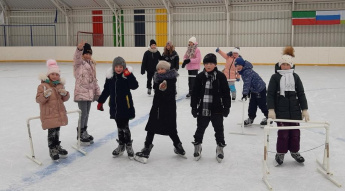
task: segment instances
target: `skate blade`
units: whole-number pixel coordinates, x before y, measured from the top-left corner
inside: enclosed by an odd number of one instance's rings
[[[147,158],[135,156],[134,159],[134,160],[144,164],[146,164],[148,159]]]
[[[132,160],[134,159],[134,156],[128,156],[129,159]]]
[[[201,156],[201,155],[197,157],[194,157],[195,162],[196,161],[200,160]]]
[[[223,159],[216,157],[216,160],[219,162],[217,163],[221,163]]]
[[[181,158],[187,159],[188,158],[184,155],[178,154]]]
[[[69,155],[59,155],[60,159],[66,159],[68,156]]]
[[[91,142],[80,142],[80,145],[83,146],[90,146],[91,144]]]
[[[122,153],[120,153],[117,155],[113,155],[113,158],[115,158],[119,157],[123,155],[123,151]]]

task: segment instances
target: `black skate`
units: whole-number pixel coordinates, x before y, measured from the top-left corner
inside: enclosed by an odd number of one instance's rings
[[[201,158],[201,156],[202,148],[201,143],[196,142],[192,142],[192,145],[193,143],[195,148],[194,153],[194,160],[197,161]]]
[[[260,123],[260,127],[263,128],[264,128],[265,125],[266,127],[267,123],[267,118],[263,118],[261,122]]]
[[[49,150],[50,156],[52,160],[57,161],[60,157],[59,156],[59,152],[56,147],[51,148]]]
[[[176,147],[175,145],[174,152],[183,158],[187,159],[187,157],[185,155],[185,151],[182,146],[182,143],[179,143]]]
[[[254,119],[249,118],[244,121],[244,126],[251,126],[253,123]]]
[[[116,140],[119,144],[117,148],[112,152],[113,157],[115,158],[119,156],[123,155],[123,153],[125,150],[125,144],[122,142],[118,140]]]
[[[299,152],[290,152],[292,157],[299,163],[303,163],[305,160],[300,154]]]
[[[151,95],[151,89],[148,89],[147,94],[150,95]]]
[[[128,156],[128,158],[132,160],[134,157],[134,151],[132,147],[132,144],[133,140],[132,140],[126,144],[126,148]]]
[[[150,147],[146,147],[146,146],[140,151],[142,152],[137,152],[135,156],[134,157],[135,160],[142,163],[146,164],[149,157],[151,151],[154,145],[152,144],[150,145],[148,146]]]
[[[218,142],[216,149],[216,158],[219,163],[221,163],[224,157],[224,154],[223,149],[226,145],[227,144],[219,143]]]
[[[84,128],[86,135],[89,140],[93,142],[94,138],[92,135],[88,134],[87,127],[86,125]]]
[[[90,136],[85,129],[85,127],[83,128],[81,128],[80,137],[80,144],[83,146],[88,146],[94,143],[92,139],[91,141],[89,137],[90,137]],[[77,135],[77,139],[78,141],[78,137]],[[92,135],[91,137],[93,138]],[[78,132],[78,129],[77,130]]]
[[[278,153],[275,155],[275,159],[278,165],[282,165],[283,163],[285,154],[283,153]]]
[[[56,148],[58,152],[59,157],[62,158],[67,158],[68,152],[67,150],[63,149],[61,145],[60,144],[60,140],[59,143],[56,147]]]

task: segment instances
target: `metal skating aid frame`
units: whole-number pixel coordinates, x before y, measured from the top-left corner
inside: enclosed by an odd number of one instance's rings
[[[262,179],[267,186],[269,190],[273,190],[272,186],[269,183],[267,179],[267,175],[270,174],[267,163],[268,154],[269,130],[272,129],[284,130],[293,129],[297,129],[318,128],[325,128],[326,132],[326,136],[324,153],[323,162],[317,161],[320,167],[317,168],[317,170],[338,187],[339,187],[343,186],[339,183],[332,177],[333,173],[330,172],[330,162],[329,157],[330,159],[329,148],[329,131],[330,125],[328,122],[324,121],[311,121],[307,122],[300,120],[294,120],[278,119],[272,120],[270,117],[267,121],[267,124],[269,124],[272,122],[283,122],[302,123],[311,124],[313,125],[303,126],[293,126],[275,127],[268,125],[264,126],[264,153],[262,169],[263,171],[263,177]]]
[[[33,142],[30,127],[30,121],[35,119],[39,119],[41,117],[39,116],[34,116],[36,117],[31,117],[27,119],[27,126],[29,138],[30,143],[31,155],[26,154],[26,157],[39,165],[42,165],[42,161],[41,163],[38,159],[37,161],[34,151],[34,149]],[[80,148],[80,134],[81,126],[80,128],[81,116],[81,110],[77,109],[79,110],[69,111],[68,110],[67,114],[74,113],[79,113],[78,126],[78,141],[77,146],[72,145],[73,149],[74,148],[85,155],[86,155],[86,152],[81,149]]]

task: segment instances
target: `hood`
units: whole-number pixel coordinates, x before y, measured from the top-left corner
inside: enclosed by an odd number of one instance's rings
[[[48,76],[46,74],[42,73],[41,73],[38,78],[39,80],[45,82],[47,80],[49,80]],[[60,77],[60,84],[65,85],[66,81],[65,79]]]

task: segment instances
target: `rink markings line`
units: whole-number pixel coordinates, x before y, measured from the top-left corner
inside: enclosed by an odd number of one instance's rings
[[[81,157],[85,156],[84,155],[77,151],[68,155],[67,159],[60,159],[59,162],[54,162],[49,165],[41,170],[38,171],[33,174],[26,177],[22,178],[22,182],[19,184],[12,185],[6,190],[18,190],[27,188],[27,186],[34,184],[48,176],[52,175],[53,174],[62,168],[68,166]],[[115,132],[110,133],[97,141],[95,143],[88,147],[84,147],[83,149],[88,153],[102,146],[112,139],[116,138],[117,134],[117,131],[113,131]],[[136,126],[141,124],[146,121],[149,117],[149,114],[146,114],[138,119],[133,121],[129,123],[130,129],[134,128]],[[176,101],[176,103],[181,102],[179,101],[185,100],[185,96],[180,96]]]

